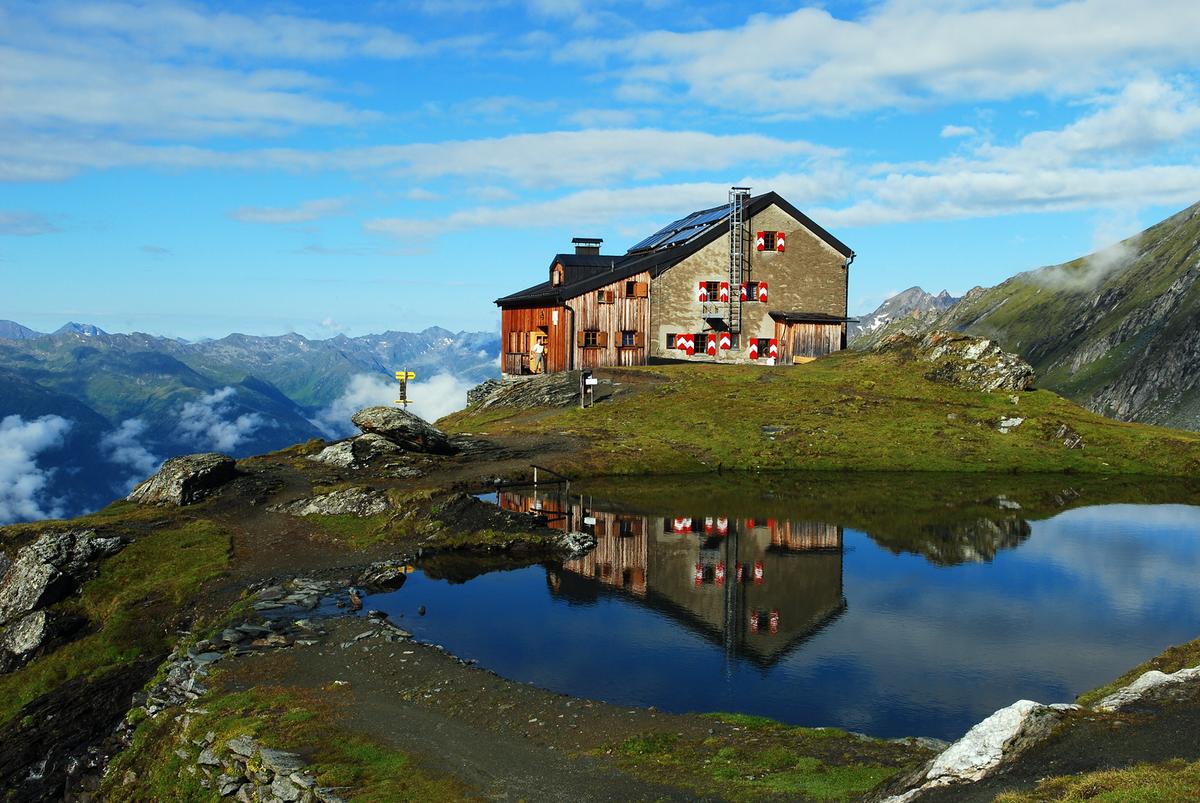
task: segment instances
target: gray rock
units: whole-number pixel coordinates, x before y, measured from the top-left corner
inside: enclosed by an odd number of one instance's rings
[[[874,347],[875,352],[896,353],[934,364],[925,375],[927,379],[982,391],[1022,391],[1033,387],[1036,376],[1033,368],[1019,356],[1004,351],[993,341],[954,332],[938,330],[925,334],[920,340],[906,333],[898,333],[888,337]]]
[[[200,753],[197,762],[202,765],[213,766],[220,766],[220,760],[214,752],[210,748],[205,748]]]
[[[558,537],[558,542],[562,549],[566,552],[568,559],[575,559],[583,556],[595,549],[597,542],[593,535],[582,532],[567,532]]]
[[[398,561],[380,561],[370,565],[356,577],[356,583],[368,588],[389,589],[399,589],[407,580],[406,564]]]
[[[319,787],[314,790],[315,797],[322,803],[347,803],[346,799],[338,795],[335,788]]]
[[[289,752],[267,748],[261,748],[260,753],[260,759],[265,767],[276,773],[287,775],[303,768],[305,765],[298,755]]]
[[[0,579],[0,627],[36,609],[51,605],[63,599],[77,589],[91,563],[119,551],[123,545],[121,539],[113,537],[104,538],[96,536],[92,530],[42,534],[35,542],[22,548]]]
[[[1095,704],[1094,708],[1099,711],[1110,712],[1119,711],[1139,704],[1173,702],[1192,697],[1200,690],[1200,666],[1192,668],[1185,668],[1169,674],[1156,670],[1146,672],[1129,685],[1107,696]]]
[[[292,782],[303,789],[313,789],[316,785],[315,779],[309,775],[297,772],[291,774],[290,779]]]
[[[217,789],[222,798],[236,793],[241,785],[241,779],[226,775],[220,775],[217,780]]]
[[[0,651],[6,651],[16,656],[23,656],[39,648],[45,640],[50,637],[49,615],[43,610],[39,610],[25,616],[6,628],[0,636]]]
[[[183,506],[200,501],[234,478],[237,474],[235,461],[231,457],[216,453],[203,453],[170,458],[158,472],[137,486],[126,498],[130,501],[146,504]]]
[[[478,403],[481,409],[506,408],[564,407],[579,404],[579,385],[580,379],[578,370],[530,376],[501,382],[490,380],[468,392],[469,403]],[[593,392],[594,398],[600,400],[612,394],[612,383],[602,379]]]
[[[377,434],[408,451],[438,454],[449,454],[453,452],[453,448],[444,433],[419,417],[399,408],[393,407],[378,406],[363,409],[354,414],[351,420],[362,432]]]
[[[1020,417],[1010,417],[1006,418],[1002,418],[998,426],[998,431],[1005,434],[1016,428],[1021,426],[1024,423],[1025,419]]]
[[[343,468],[355,468],[367,465],[380,458],[396,456],[403,453],[401,447],[378,434],[368,433],[332,444],[315,455],[308,456],[309,460]]]
[[[301,794],[301,789],[287,777],[281,776],[276,776],[271,785],[271,791],[274,796],[287,803],[291,803],[298,800]]]
[[[271,511],[297,516],[324,515],[345,515],[359,517],[366,517],[386,512],[391,506],[390,500],[384,491],[368,488],[354,487],[271,507]]]
[[[236,737],[227,741],[226,748],[231,752],[239,756],[248,758],[254,756],[259,749],[256,741],[248,736],[245,735]]]

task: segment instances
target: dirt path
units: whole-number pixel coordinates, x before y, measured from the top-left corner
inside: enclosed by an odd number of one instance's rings
[[[236,689],[265,684],[317,689],[339,684],[339,726],[409,753],[429,772],[448,774],[492,800],[616,801],[697,799],[684,792],[631,777],[604,758],[604,748],[637,733],[653,730],[694,731],[701,727],[694,720],[641,709],[628,709],[568,697],[506,680],[490,672],[467,665],[433,647],[409,641],[388,642],[379,634],[355,641],[355,637],[377,629],[361,618],[326,619],[328,634],[318,645],[230,662],[224,681]]]

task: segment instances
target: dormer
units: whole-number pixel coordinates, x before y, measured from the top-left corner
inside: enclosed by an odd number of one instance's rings
[[[562,264],[558,262],[555,262],[552,267],[550,281],[551,285],[555,287],[561,286],[564,282],[564,268]]]

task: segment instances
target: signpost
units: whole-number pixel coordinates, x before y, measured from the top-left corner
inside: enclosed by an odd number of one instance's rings
[[[594,388],[599,384],[599,380],[592,376],[591,370],[582,370],[580,373],[580,405],[581,409],[594,404]]]
[[[411,400],[407,398],[407,382],[415,378],[415,373],[410,371],[396,371],[395,377],[399,383],[399,397],[394,403],[404,405],[412,404]]]

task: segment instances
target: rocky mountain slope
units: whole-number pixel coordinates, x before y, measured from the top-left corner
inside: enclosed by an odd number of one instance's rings
[[[860,318],[858,323],[848,324],[848,338],[852,342],[859,338],[880,331],[896,320],[909,317],[920,319],[945,310],[960,300],[952,296],[945,289],[935,295],[925,291],[920,287],[914,286],[888,298],[873,312]]]
[[[855,348],[867,348],[894,332],[921,334],[936,329],[951,329],[997,340],[1004,348],[1021,354],[1039,372],[1038,386],[1054,390],[1099,413],[1122,419],[1200,430],[1200,204],[1196,204],[1135,236],[1102,251],[1071,262],[1022,273],[993,288],[975,288],[940,315],[902,318],[855,342]]]
[[[0,327],[0,423],[0,445],[13,453],[0,468],[0,522],[81,513],[109,502],[173,455],[212,449],[240,456],[270,451],[331,433],[326,413],[365,384],[375,395],[389,384],[395,369],[416,370],[419,380],[446,373],[465,386],[495,375],[498,344],[495,333],[450,332],[441,328],[313,341],[296,334],[274,337],[239,335],[194,343],[142,334],[111,334],[89,324],[70,323],[49,335],[9,322]],[[352,400],[361,406],[374,399]]]

